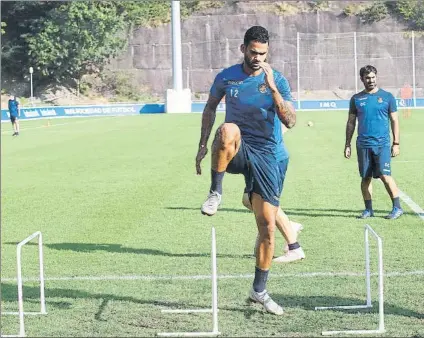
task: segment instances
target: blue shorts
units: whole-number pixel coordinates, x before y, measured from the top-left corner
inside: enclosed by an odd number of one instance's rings
[[[368,148],[363,148],[357,145],[357,152],[359,172],[362,178],[371,177],[377,178],[382,175],[391,176],[391,150],[390,146],[379,146]]]
[[[256,149],[250,146],[241,140],[240,148],[236,155],[230,162],[226,171],[233,174],[244,174],[246,186],[245,191],[250,194],[254,192],[260,195],[263,200],[275,206],[279,206],[279,202],[282,191],[285,176],[288,164],[288,158],[282,161],[278,162],[273,154],[267,154]]]

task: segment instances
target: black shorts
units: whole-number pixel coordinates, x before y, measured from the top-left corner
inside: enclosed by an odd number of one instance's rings
[[[10,114],[10,119],[12,124],[16,122],[15,121],[19,118],[17,116],[11,115]]]
[[[275,206],[279,206],[279,202],[281,194],[285,175],[288,163],[288,159],[278,162],[273,154],[268,154],[258,150],[250,146],[241,140],[240,148],[236,155],[230,162],[226,171],[232,174],[243,174],[245,178],[246,186],[245,192],[249,193],[254,192],[260,195],[262,199]]]
[[[362,178],[366,178],[370,177],[377,178],[383,175],[391,176],[391,148],[388,144],[388,146],[377,146],[369,148],[363,148],[357,145],[357,152],[359,173]]]

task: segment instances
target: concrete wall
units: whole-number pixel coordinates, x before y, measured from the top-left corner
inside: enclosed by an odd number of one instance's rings
[[[243,57],[239,50],[246,29],[254,25],[262,25],[268,29],[271,37],[270,46],[270,63],[290,80],[293,91],[297,92],[297,32],[300,32],[300,89],[303,94],[320,91],[336,93],[336,96],[346,96],[355,91],[355,72],[353,32],[357,32],[357,47],[358,69],[365,64],[374,64],[379,71],[380,85],[395,92],[406,82],[412,84],[412,66],[411,37],[402,32],[407,28],[391,19],[387,19],[370,25],[363,25],[357,17],[347,17],[341,13],[340,9],[334,11],[313,13],[302,13],[286,17],[264,12],[251,13],[251,9],[246,10],[244,14],[239,13],[244,9],[234,8],[222,9],[213,15],[193,16],[182,21],[183,81],[184,87],[189,86],[193,92],[207,92],[216,74],[223,68],[240,61]],[[128,50],[111,64],[115,69],[126,70],[133,73],[137,82],[149,87],[152,92],[161,93],[172,86],[172,67],[171,24],[156,28],[138,28],[133,31]],[[419,89],[424,86],[424,37],[415,37],[415,49],[416,85]],[[363,86],[359,82],[359,90]]]

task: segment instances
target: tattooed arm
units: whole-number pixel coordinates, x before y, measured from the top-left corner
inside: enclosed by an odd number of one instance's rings
[[[276,89],[271,89],[273,99],[276,107],[276,111],[279,118],[282,123],[289,129],[293,127],[296,123],[296,112],[293,106],[292,102],[284,100],[279,91],[275,88]]]
[[[216,110],[221,99],[210,95],[207,102],[202,115],[201,135],[198,147],[198,152],[196,158],[196,171],[198,175],[201,175],[201,169],[200,164],[206,155],[208,151],[207,147],[207,143],[209,138],[215,121],[216,115]]]
[[[276,108],[276,112],[280,120],[286,127],[290,129],[295,125],[296,121],[296,113],[294,107],[290,101],[285,101],[280,92],[278,87],[275,82],[273,70],[269,64],[265,62],[259,62],[259,65],[263,70],[265,74],[265,79],[269,88],[270,88],[275,106]],[[285,89],[284,95],[288,95],[290,98],[290,90],[288,86]]]

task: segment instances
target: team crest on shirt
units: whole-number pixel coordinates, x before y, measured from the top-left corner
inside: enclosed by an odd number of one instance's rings
[[[260,84],[258,88],[259,92],[264,93],[268,92],[267,91],[267,85],[265,83],[261,83],[263,84]]]
[[[382,103],[383,101],[384,100],[380,97],[378,97],[378,101],[377,99],[378,103]]]

